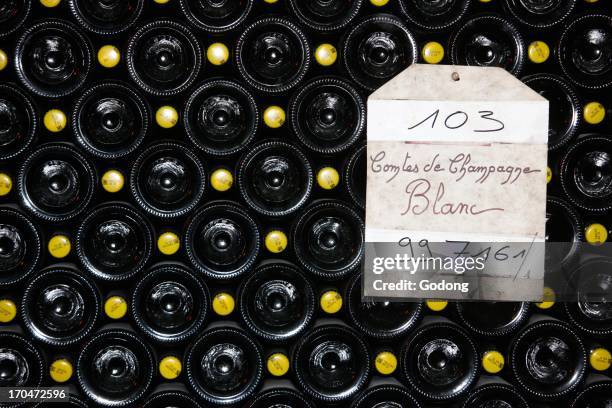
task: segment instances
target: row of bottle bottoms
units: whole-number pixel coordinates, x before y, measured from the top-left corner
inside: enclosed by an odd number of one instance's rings
[[[236,30],[255,12],[269,11],[293,15],[304,26],[319,32],[335,31],[348,27],[364,11],[397,11],[410,23],[424,30],[442,30],[458,23],[479,3],[482,10],[499,8],[518,22],[533,29],[552,27],[561,23],[573,13],[578,5],[578,0],[569,0],[562,3],[553,4],[544,9],[537,4],[527,3],[519,3],[509,0],[501,1],[499,5],[489,0],[464,0],[451,4],[431,4],[425,0],[400,0],[398,6],[388,0],[359,0],[346,4],[338,0],[321,3],[305,5],[297,0],[282,2],[278,0],[268,0],[258,5],[252,0],[240,3],[236,0],[211,8],[207,7],[195,7],[187,0],[172,2],[168,0],[155,0],[145,3],[145,0],[135,0],[125,4],[95,6],[79,0],[68,0],[72,17],[85,29],[93,34],[106,35],[114,35],[126,31],[140,19],[146,7],[181,15],[186,18],[192,27],[210,33],[221,33]],[[3,11],[5,25],[0,32],[0,36],[5,36],[19,29],[31,12],[33,0],[26,0],[20,3],[13,3]],[[37,7],[49,11],[62,6],[62,0],[41,0]],[[585,0],[586,8],[598,10],[598,0]]]
[[[73,363],[70,358],[56,358],[49,366],[38,346],[16,332],[2,329],[0,336],[3,351],[0,355],[4,374],[0,379],[2,386],[41,386],[49,376],[57,383],[77,384],[83,395],[102,405],[131,405],[148,393],[154,384],[184,380],[189,390],[204,401],[215,404],[239,403],[251,398],[265,381],[288,378],[309,400],[337,403],[353,399],[360,393],[373,391],[368,385],[375,372],[373,383],[392,385],[397,390],[384,398],[410,401],[409,406],[419,406],[417,401],[444,403],[474,398],[476,384],[493,381],[501,393],[486,396],[518,407],[529,406],[525,401],[558,401],[575,397],[584,386],[596,380],[602,397],[611,398],[612,381],[594,370],[611,362],[610,354],[602,346],[589,349],[568,323],[543,315],[534,315],[526,325],[514,335],[508,350],[484,350],[464,328],[442,317],[428,317],[410,333],[398,340],[399,352],[382,347],[374,356],[372,346],[359,332],[339,321],[324,320],[305,331],[289,349],[266,354],[258,340],[235,324],[225,321],[211,324],[190,343],[183,356],[157,353],[137,332],[122,324],[108,325],[88,336],[81,344]],[[499,378],[507,352],[510,372]]]
[[[408,302],[361,302],[361,276],[355,275],[344,290],[318,290],[306,274],[290,262],[269,260],[262,263],[241,281],[236,292],[211,292],[205,280],[179,263],[162,263],[150,269],[130,290],[131,298],[114,295],[103,298],[98,286],[88,277],[69,267],[51,267],[28,280],[20,300],[7,298],[0,301],[0,317],[9,331],[17,321],[26,334],[56,353],[78,347],[78,362],[86,355],[95,360],[105,355],[133,362],[142,357],[153,367],[153,344],[160,350],[177,350],[188,344],[186,355],[172,357],[197,379],[201,368],[226,373],[235,369],[243,375],[257,367],[258,381],[264,376],[264,359],[271,375],[285,375],[291,366],[296,379],[313,398],[327,399],[316,393],[331,393],[333,399],[343,400],[361,389],[374,370],[382,375],[398,374],[425,399],[435,399],[447,392],[449,400],[463,394],[471,386],[482,369],[491,374],[501,373],[507,358],[511,372],[504,371],[535,398],[558,399],[576,390],[589,367],[598,372],[607,372],[612,362],[609,339],[612,329],[605,321],[605,305],[580,302],[559,304],[564,309],[557,317],[541,314],[556,304],[550,300],[534,305],[522,302],[499,303],[457,302],[449,309],[446,301]],[[102,309],[108,318],[126,323],[127,316],[135,329],[112,334],[98,330],[102,322]],[[121,351],[101,352],[118,336]],[[241,325],[223,318],[230,317],[236,307]],[[261,344],[274,353],[265,356]],[[441,311],[447,316],[430,316]],[[94,367],[106,367],[100,360]],[[234,385],[245,384],[244,377]],[[224,341],[222,347],[214,341]],[[9,347],[13,342],[2,342]]]
[[[35,21],[21,32],[11,53],[14,57],[14,68],[20,82],[32,93],[46,98],[61,98],[72,94],[81,89],[90,76],[95,58],[91,39],[79,28],[67,20],[51,18],[44,21]],[[254,89],[269,94],[279,94],[298,88],[311,68],[313,52],[307,35],[298,23],[284,16],[266,15],[243,28],[232,51],[238,75]],[[149,95],[169,97],[185,92],[194,84],[205,64],[204,51],[200,42],[189,26],[174,19],[160,19],[139,26],[128,41],[125,61],[130,79]],[[326,66],[332,65],[339,54],[343,70],[362,90],[373,91],[420,58],[416,37],[400,18],[392,14],[378,13],[365,16],[342,36],[338,51],[327,46],[320,50],[319,59]],[[501,67],[518,76],[522,72],[528,57],[528,49],[518,27],[504,16],[490,13],[473,16],[449,35],[449,55],[451,64]],[[577,15],[560,35],[557,50],[557,59],[563,74],[579,87],[598,90],[612,84],[612,76],[602,55],[608,55],[612,45],[607,39],[612,31],[612,17],[594,13]],[[229,48],[224,44],[213,49],[210,58],[212,65],[222,65],[230,59]],[[537,62],[548,59],[552,51],[541,43],[533,44]],[[103,64],[113,68],[119,63],[118,47],[113,46]],[[439,63],[445,58],[436,45],[434,55],[426,54],[430,62]],[[44,48],[60,42],[61,48],[50,50]]]
[[[56,137],[72,122],[72,133],[78,146],[92,156],[104,160],[124,158],[133,154],[151,135],[152,117],[162,132],[177,126],[184,128],[187,138],[202,154],[223,157],[244,151],[253,141],[260,129],[260,121],[269,129],[282,129],[286,121],[298,145],[314,155],[336,155],[344,153],[361,140],[364,134],[366,112],[364,99],[350,83],[337,77],[318,77],[307,81],[285,106],[259,106],[250,92],[239,83],[231,80],[215,79],[204,81],[193,93],[179,114],[178,107],[168,105],[158,106],[154,115],[145,98],[128,84],[112,81],[97,83],[76,101],[69,118],[58,106],[49,110],[42,116],[45,129]],[[605,124],[607,108],[598,100],[579,98],[576,90],[561,77],[546,72],[523,77],[523,81],[550,101],[549,150],[556,150],[571,143],[579,133],[589,133],[599,125]],[[0,89],[9,94],[0,106],[0,111],[8,124],[3,136],[4,146],[0,159],[8,159],[19,156],[35,142],[38,131],[39,114],[32,99],[18,88],[4,83]]]

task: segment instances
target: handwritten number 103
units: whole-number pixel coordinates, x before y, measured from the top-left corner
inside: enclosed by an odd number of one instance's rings
[[[478,111],[480,121],[483,123],[487,123],[491,127],[482,129],[474,129],[473,132],[495,132],[503,130],[505,126],[503,122],[493,117],[494,112],[485,110],[483,111]],[[450,114],[445,118],[443,123],[446,128],[453,130],[461,128],[469,122],[469,115],[465,112],[461,111],[457,111]],[[440,113],[439,109],[421,121],[410,127],[407,129],[411,130],[430,122],[432,130],[436,126]]]

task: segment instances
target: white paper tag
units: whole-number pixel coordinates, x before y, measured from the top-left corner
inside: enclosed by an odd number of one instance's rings
[[[364,263],[364,296],[388,298],[439,297],[451,299],[512,300],[540,300],[543,290],[545,225],[546,221],[546,182],[548,119],[548,101],[502,69],[473,67],[415,64],[371,95],[368,100],[366,223],[366,257]],[[408,270],[406,261],[401,269],[397,256],[407,253],[410,258],[430,257],[433,247],[440,251],[437,255],[446,257],[448,249],[439,244],[448,241],[470,242],[475,252],[466,251],[461,257],[475,257],[480,250],[496,251],[510,243],[510,249],[520,253],[513,259],[511,254],[503,261],[489,257],[481,271],[441,270],[439,263],[434,270]],[[446,285],[455,289],[430,291],[419,288],[420,278],[432,282],[433,275],[438,281],[472,283],[468,294],[457,285]],[[381,289],[384,282],[415,281],[416,289],[406,289],[406,282],[397,289]],[[387,261],[387,268],[374,267],[393,257],[396,262]],[[415,249],[409,243],[422,243]]]

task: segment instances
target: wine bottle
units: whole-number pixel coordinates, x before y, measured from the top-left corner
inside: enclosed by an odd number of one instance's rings
[[[409,386],[419,395],[429,401],[445,402],[456,399],[466,394],[478,378],[479,368],[479,355],[475,344],[468,332],[461,327],[443,318],[436,317],[424,320],[423,324],[409,337],[402,347],[400,362],[403,376]]]
[[[526,55],[523,39],[519,31],[510,21],[495,15],[482,15],[470,19],[451,36],[450,43],[450,55],[453,64],[475,66],[492,66],[504,68],[515,76],[519,75],[523,67]]]
[[[289,106],[291,128],[300,142],[308,148],[318,153],[325,154],[334,154],[342,152],[350,148],[364,133],[366,116],[365,103],[357,91],[348,83],[341,79],[328,77],[312,79],[306,84],[292,97]]]
[[[417,62],[417,44],[414,36],[397,17],[385,14],[376,14],[368,17],[353,26],[343,40],[342,53],[344,66],[351,79],[363,88],[369,91],[373,91],[392,78],[410,65]]]
[[[152,341],[164,344],[179,343],[185,342],[194,337],[203,326],[209,313],[210,296],[206,284],[187,269],[179,264],[162,264],[151,269],[135,286],[130,305],[130,311],[138,329]]]
[[[79,24],[87,30],[93,33],[103,35],[115,35],[123,32],[132,27],[134,23],[138,20],[143,10],[144,0],[70,0],[70,9],[73,16]]]
[[[293,88],[303,80],[310,66],[311,54],[307,38],[301,29],[294,23],[288,19],[276,17],[265,17],[259,19],[245,28],[237,41],[235,52],[236,65],[242,78],[252,87],[260,91],[270,93],[280,93],[285,92]]]
[[[142,143],[147,135],[152,117],[151,108],[143,97],[128,85],[120,82],[103,82],[89,88],[76,102],[72,115],[72,127],[78,144],[89,153],[102,159],[117,159],[133,153]]]
[[[0,287],[17,284],[25,279],[38,268],[41,261],[42,251],[42,240],[41,233],[38,227],[29,220],[25,215],[20,212],[10,208],[0,208]]]
[[[326,323],[310,330],[300,338],[294,348],[292,356],[292,365],[296,381],[300,388],[309,396],[319,401],[330,403],[340,403],[350,399],[367,385],[371,372],[370,352],[366,343],[356,331],[349,327],[340,324]]]
[[[203,30],[212,33],[219,33],[226,32],[237,29],[248,17],[253,7],[253,0],[225,0],[221,1],[215,0],[180,0],[181,10],[190,23]]]
[[[224,80],[210,80],[201,85],[197,90],[193,92],[186,104],[183,122],[187,135],[194,145],[206,153],[217,156],[229,155],[244,150],[254,138],[259,127],[260,115],[259,109],[252,94],[237,82]]]
[[[139,155],[134,162],[130,176],[130,189],[133,198],[143,210],[156,217],[168,219],[182,216],[194,209],[203,196],[206,183],[206,177],[204,167],[199,157],[188,148],[180,144],[172,142],[161,142],[150,146]]]
[[[462,408],[530,408],[529,404],[521,394],[510,384],[494,377],[483,377],[477,386],[469,392],[462,404]]]
[[[187,351],[185,367],[189,386],[208,404],[229,405],[241,403],[250,397],[257,389],[262,379],[263,373],[263,360],[261,346],[240,329],[229,326],[210,328],[200,335]]]
[[[313,408],[316,407],[307,398],[297,391],[291,388],[278,386],[280,387],[271,387],[258,393],[249,403],[246,408]]]
[[[0,39],[20,29],[30,13],[32,5],[32,0],[6,0],[0,7]]]
[[[564,191],[573,204],[587,211],[601,212],[612,208],[612,140],[608,137],[596,135],[583,135],[574,143],[567,150],[561,162],[561,183]]]
[[[297,148],[287,143],[274,140],[261,143],[249,150],[240,160],[237,167],[238,186],[242,197],[249,207],[261,214],[272,217],[288,215],[295,212],[306,203],[312,191],[313,179],[313,172],[309,159]]]
[[[152,382],[154,371],[154,361],[152,348],[138,336],[131,331],[121,328],[106,328],[95,333],[84,345],[79,352],[76,370],[78,384],[85,395],[96,404],[103,406],[123,407],[132,406],[146,394]]]
[[[549,27],[560,24],[568,17],[575,7],[577,2],[576,0],[546,0],[542,1],[538,0],[505,0],[504,5],[514,18],[533,29],[539,29]]]
[[[410,391],[401,385],[391,384],[381,384],[379,385],[370,386],[355,398],[352,403],[351,408],[419,408],[422,406],[412,395]]]
[[[42,402],[36,405],[37,408],[52,408],[63,407],[84,408],[88,408],[87,403],[81,399],[78,395],[69,392],[68,399],[61,402]]]
[[[311,283],[297,267],[287,262],[279,261],[270,261],[259,266],[241,283],[238,298],[241,317],[247,328],[264,341],[273,342],[283,342],[295,338],[302,333],[312,321],[315,309],[315,294]]]
[[[612,85],[612,17],[608,15],[590,14],[575,18],[565,29],[561,36],[557,53],[562,70],[573,82],[583,87],[597,89]]]
[[[63,20],[53,19],[46,19],[28,27],[17,42],[15,53],[15,66],[18,77],[28,91],[40,96],[48,98],[60,98],[71,94],[78,90],[86,81],[92,64],[93,56],[92,46],[88,38],[74,25]]]
[[[93,197],[96,180],[95,170],[90,161],[70,145],[61,143],[48,143],[40,146],[26,158],[19,170],[18,177],[18,189],[21,205],[39,219],[52,223],[63,222],[73,219],[84,211]]]
[[[365,209],[366,191],[366,173],[367,149],[365,145],[362,145],[354,150],[346,164],[343,174],[344,187],[352,199],[361,209]]]
[[[568,295],[573,295],[571,301],[562,303],[570,323],[586,335],[603,338],[612,334],[612,308],[609,290],[609,286],[612,281],[612,261],[604,257],[595,257],[581,263],[573,272],[567,287]]]
[[[199,408],[201,407],[197,400],[188,393],[184,391],[168,390],[164,390],[160,391],[155,391],[149,395],[143,403],[142,408],[168,408],[172,407],[181,408]]]
[[[577,256],[579,248],[584,236],[583,229],[583,222],[575,208],[564,200],[549,195],[547,199],[546,214],[546,246],[545,259],[547,271],[556,271],[559,267],[568,265]]]
[[[76,251],[80,262],[87,272],[97,279],[105,281],[122,281],[133,277],[144,269],[152,253],[153,229],[149,221],[137,211],[125,204],[110,202],[102,205],[92,210],[83,220],[77,234]]]
[[[556,75],[544,74],[535,74],[523,78],[522,81],[549,101],[549,118],[548,149],[553,150],[557,149],[567,144],[576,134],[581,120],[582,112],[582,108],[579,100],[573,88],[564,80]]]
[[[548,318],[540,315],[532,318],[532,322],[518,333],[511,343],[510,354],[510,367],[517,386],[523,393],[533,399],[540,400],[559,400],[572,393],[580,384],[583,379],[587,363],[586,351],[582,340],[573,330],[569,324],[552,318]]]
[[[362,6],[363,0],[289,0],[289,9],[294,13],[301,23],[310,28],[317,31],[334,31],[345,27],[351,23],[359,13]]]
[[[360,264],[364,250],[364,225],[361,216],[353,209],[342,202],[333,200],[319,200],[309,205],[300,215],[292,229],[292,241],[294,245],[296,258],[303,269],[320,278],[332,280],[337,280],[356,270]]]
[[[184,24],[167,20],[160,20],[143,25],[130,39],[127,50],[127,65],[130,77],[138,86],[148,93],[158,96],[171,96],[181,93],[193,84],[204,64],[202,57],[203,53],[198,39],[188,30]]]
[[[37,131],[38,123],[38,119],[32,99],[25,93],[18,88],[14,86],[6,84],[0,84],[0,160],[5,160],[10,159],[19,155],[29,148],[33,142]]]
[[[434,1],[424,0],[400,0],[399,4],[403,13],[410,22],[425,30],[440,30],[448,28],[460,21],[464,17],[470,6],[472,0],[438,0]]]
[[[212,202],[198,210],[189,222],[184,239],[185,246],[188,258],[195,269],[210,278],[224,280],[236,278],[251,268],[258,257],[261,246],[261,238],[258,226],[248,212],[239,205],[231,202]]]
[[[570,404],[570,408],[607,408],[612,406],[612,379],[607,377],[599,376],[598,380],[591,381],[583,390],[582,389]]]
[[[40,350],[23,336],[19,334],[11,332],[4,331],[0,333],[0,387],[41,387],[43,380],[43,374],[44,360]]]
[[[39,274],[28,282],[21,301],[21,315],[25,327],[32,337],[39,341],[54,347],[67,347],[78,343],[89,335],[101,317],[101,296],[96,285],[87,278],[77,271],[63,268],[51,268]]]
[[[347,299],[348,313],[351,324],[366,335],[375,339],[390,339],[405,335],[411,331],[420,322],[423,312],[423,304],[421,301],[407,302],[388,302],[362,301],[362,295],[361,274],[357,274],[351,280],[348,285],[345,297]]]
[[[479,335],[489,337],[501,337],[511,335],[520,329],[527,321],[529,317],[530,311],[529,303],[525,302],[455,302],[456,312],[462,326]]]

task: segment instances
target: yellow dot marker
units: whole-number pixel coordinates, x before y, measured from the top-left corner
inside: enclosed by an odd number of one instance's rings
[[[118,48],[112,45],[105,45],[100,48],[97,55],[98,61],[102,67],[109,68],[113,68],[118,65],[121,59],[121,54]]]
[[[595,125],[600,123],[604,120],[606,115],[606,111],[604,107],[601,103],[594,101],[595,102],[590,102],[585,105],[583,112],[584,120],[589,124]]]
[[[171,106],[162,106],[157,110],[156,115],[156,121],[159,126],[166,129],[169,129],[173,127],[178,123],[179,115],[175,108]]]
[[[0,299],[0,323],[9,323],[13,321],[16,316],[17,312],[17,306],[12,300],[8,299]]]
[[[544,287],[543,296],[543,302],[535,303],[535,306],[543,310],[550,309],[555,303],[556,297],[555,293],[553,289],[549,287]]]
[[[227,46],[222,43],[218,42],[210,45],[207,49],[207,58],[210,63],[216,66],[219,66],[224,64],[228,61],[229,57],[229,50]]]
[[[0,173],[0,196],[5,196],[9,194],[11,192],[13,183],[11,178],[8,174],[4,173]]]
[[[215,170],[210,177],[210,182],[213,189],[220,192],[224,192],[228,190],[232,187],[234,180],[232,173],[226,169],[223,168]]]
[[[265,109],[263,116],[264,122],[267,126],[274,129],[279,128],[284,124],[286,120],[286,116],[285,112],[281,107],[277,106],[270,106]]]
[[[290,362],[287,356],[282,353],[274,353],[268,357],[266,366],[269,373],[276,377],[280,377],[286,374],[289,370],[290,366]]]
[[[56,7],[60,4],[61,0],[40,0],[40,3],[45,7],[51,8]]]
[[[386,5],[387,3],[388,5],[389,0],[370,0],[370,3],[375,6],[377,7],[381,7]]]
[[[232,295],[222,292],[215,295],[213,299],[212,306],[213,310],[217,315],[222,316],[226,316],[232,313],[235,307],[235,301]]]
[[[586,3],[588,3],[592,4],[597,2],[600,0],[585,0]]]
[[[528,56],[531,62],[536,64],[540,64],[546,62],[550,56],[550,48],[545,42],[541,41],[534,41],[529,44],[528,50]]]
[[[597,246],[601,245],[606,242],[608,237],[608,233],[607,229],[604,225],[597,223],[593,223],[586,227],[585,232],[585,238],[588,243],[592,245]]]
[[[589,361],[592,368],[597,371],[606,371],[611,367],[612,363],[612,355],[609,350],[602,348],[597,348],[592,350],[590,354]]]
[[[60,259],[64,258],[70,254],[71,250],[71,244],[70,240],[67,236],[59,234],[61,235],[56,235],[51,238],[48,243],[48,250],[51,256],[55,258]]]
[[[167,231],[161,234],[157,241],[157,245],[160,252],[165,255],[173,255],[179,250],[180,246],[180,239],[178,235],[172,232]]]
[[[318,46],[315,51],[314,56],[315,54],[315,59],[319,65],[324,66],[331,66],[336,62],[338,54],[336,49],[332,44],[325,43]]]
[[[169,380],[173,380],[177,378],[181,374],[182,370],[182,364],[180,359],[174,356],[166,356],[160,361],[159,366],[159,371],[161,376],[165,379]]]
[[[479,0],[479,2],[484,3],[488,3],[492,1],[493,0]]]
[[[435,312],[439,312],[445,309],[448,305],[448,301],[444,300],[426,300],[426,305],[430,310]]]
[[[332,190],[338,185],[340,180],[340,176],[337,170],[331,167],[324,167],[319,170],[316,177],[318,185],[322,188],[326,190]]]
[[[385,351],[378,354],[375,359],[375,367],[378,373],[384,375],[388,375],[392,374],[396,370],[398,363],[396,356],[392,352]]]
[[[324,292],[320,299],[320,304],[321,308],[325,313],[330,314],[334,314],[340,311],[342,307],[343,302],[342,297],[337,291],[332,290]]]
[[[8,64],[8,56],[4,50],[0,49],[0,71],[4,70]]]
[[[274,4],[278,2],[278,0],[264,0],[264,2],[270,4]]]
[[[49,372],[50,376],[55,382],[60,383],[64,383],[70,380],[73,374],[73,368],[72,364],[69,360],[65,359],[59,359],[54,361],[50,366]]]
[[[429,64],[438,64],[443,60],[445,52],[444,51],[444,47],[438,42],[433,41],[426,43],[422,50],[422,54],[423,60]]]
[[[64,383],[70,380],[73,374],[73,368],[72,364],[69,360],[65,359],[58,359],[53,362],[50,366],[50,371],[49,369],[50,376],[55,382],[60,383]]]
[[[155,3],[160,4],[166,4],[171,0],[154,0]]]
[[[43,121],[44,125],[49,132],[57,133],[62,131],[66,127],[67,123],[67,118],[64,112],[58,109],[52,109],[45,113]]]
[[[264,240],[265,246],[268,251],[272,253],[279,253],[283,252],[286,248],[288,244],[288,240],[287,236],[283,231],[277,230],[272,231],[268,232]]]
[[[494,350],[492,351],[488,351],[484,353],[482,360],[482,366],[484,370],[488,373],[492,374],[496,374],[500,372],[504,368],[505,362],[504,356],[499,352]]]
[[[105,301],[104,308],[105,314],[110,318],[116,320],[123,318],[126,314],[128,309],[128,305],[126,300],[120,296],[111,296]]]
[[[123,188],[125,183],[125,179],[123,175],[119,170],[112,169],[107,171],[103,174],[101,180],[101,184],[104,190],[110,193],[114,193],[119,192]]]
[[[551,182],[553,175],[552,171],[550,167],[547,167],[546,174],[546,180],[547,184]]]

